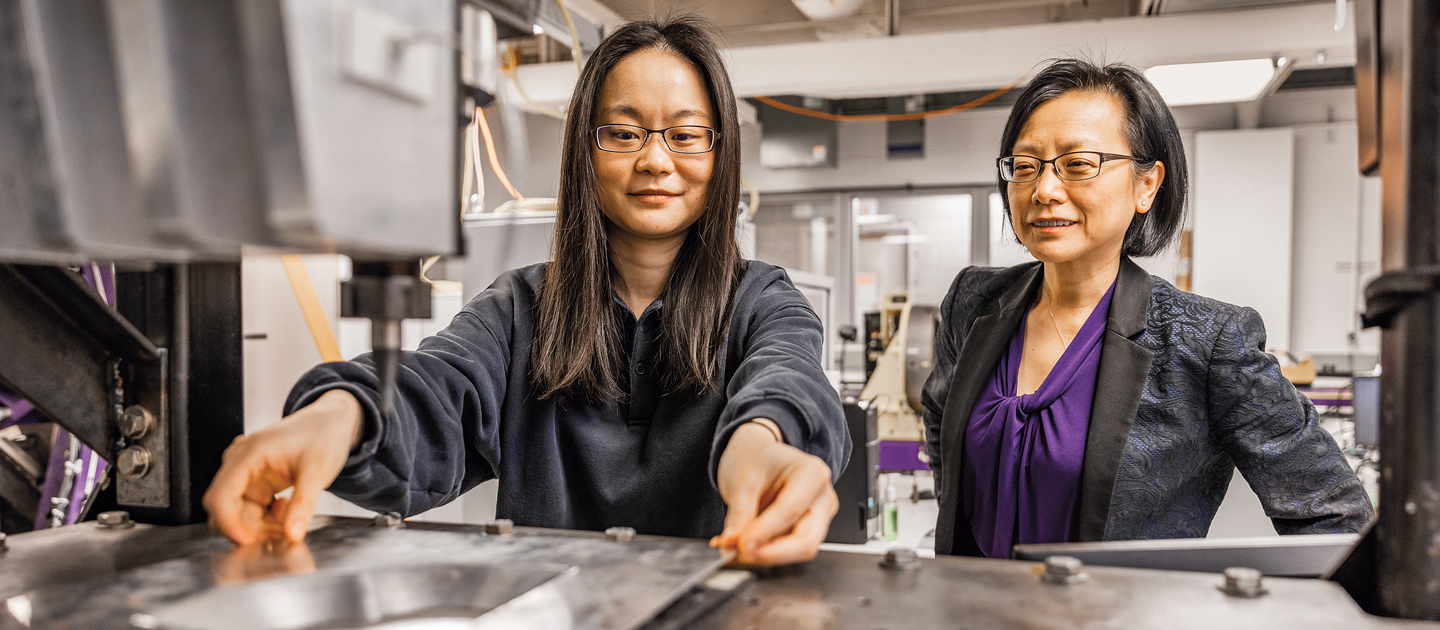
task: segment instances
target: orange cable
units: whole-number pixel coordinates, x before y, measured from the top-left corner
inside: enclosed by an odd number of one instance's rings
[[[513,197],[518,200],[524,200],[523,196],[512,186],[498,160],[493,140],[483,109],[477,106],[476,111],[476,117],[485,140],[487,150],[490,162],[502,184]]]
[[[1022,77],[1009,85],[972,101],[939,110],[906,114],[833,114],[811,110],[786,104],[766,96],[755,96],[757,100],[776,108],[789,112],[821,119],[834,121],[857,120],[873,120],[894,121],[917,120],[963,111],[977,107],[995,99],[1018,86],[1025,79]]]

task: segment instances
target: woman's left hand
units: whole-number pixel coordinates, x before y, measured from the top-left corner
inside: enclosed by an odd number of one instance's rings
[[[831,470],[822,460],[777,440],[775,434],[764,425],[751,422],[738,427],[720,458],[717,475],[719,490],[727,508],[724,531],[710,541],[711,546],[737,549],[736,563],[752,565],[779,565],[807,561],[815,557],[838,507],[838,500],[831,483]]]

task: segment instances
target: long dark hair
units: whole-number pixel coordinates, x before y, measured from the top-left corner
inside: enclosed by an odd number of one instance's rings
[[[1138,69],[1119,63],[1101,65],[1071,58],[1056,60],[1046,67],[1028,84],[1013,107],[1001,139],[1000,156],[1010,155],[1024,125],[1039,106],[1071,91],[1104,93],[1115,97],[1122,105],[1126,119],[1124,127],[1131,154],[1143,160],[1131,162],[1138,174],[1149,172],[1157,161],[1164,164],[1165,172],[1150,212],[1133,216],[1122,245],[1122,253],[1127,256],[1138,257],[1155,255],[1169,245],[1183,222],[1188,188],[1186,159],[1180,133],[1171,113],[1159,92]],[[1007,181],[997,178],[1008,220],[1010,216]]]
[[[603,84],[611,70],[626,56],[642,50],[656,49],[675,54],[693,64],[703,77],[717,118],[713,173],[708,185],[705,211],[687,235],[674,263],[662,297],[660,347],[651,369],[661,370],[667,392],[697,394],[712,390],[735,292],[745,268],[735,238],[740,176],[740,136],[733,88],[707,22],[689,16],[627,23],[605,38],[585,65],[570,102],[565,129],[553,262],[548,265],[537,300],[535,338],[531,351],[532,381],[540,398],[580,396],[595,401],[621,397],[623,315],[615,305],[606,216],[601,211],[592,152],[595,109]]]

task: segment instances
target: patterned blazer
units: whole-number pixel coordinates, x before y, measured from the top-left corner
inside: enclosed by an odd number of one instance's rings
[[[1264,325],[1256,311],[1183,292],[1123,257],[1108,318],[1081,475],[1077,531],[1079,541],[1204,537],[1237,467],[1258,496],[1280,534],[1358,532],[1374,515],[1368,496],[1331,436],[1320,427],[1313,405],[1281,375],[1275,358],[1266,352]],[[964,513],[960,481],[966,429],[976,400],[1041,285],[1040,262],[1005,268],[969,268],[959,273],[942,305],[942,323],[936,335],[935,368],[922,393],[927,444],[940,502],[935,544],[938,554],[980,555]]]

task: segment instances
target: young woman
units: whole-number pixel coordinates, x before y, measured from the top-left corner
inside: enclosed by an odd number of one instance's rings
[[[733,93],[719,53],[701,25],[690,19],[629,23],[605,39],[588,62],[574,92],[567,121],[553,262],[507,272],[463,309],[448,328],[404,356],[394,411],[379,412],[376,373],[369,357],[317,366],[291,392],[285,420],[233,444],[204,501],[215,527],[238,543],[254,541],[278,529],[294,541],[303,538],[317,495],[325,488],[368,509],[414,515],[453,499],[486,479],[500,479],[497,515],[520,525],[594,530],[627,525],[642,533],[712,538],[712,544],[738,548],[740,562],[774,565],[813,558],[838,506],[831,484],[849,455],[850,444],[837,395],[821,373],[822,324],[781,268],[739,258],[735,237],[741,144]],[[293,501],[275,500],[275,494],[292,485]]]
[[[1358,532],[1374,514],[1364,490],[1330,435],[1319,426],[1313,405],[1286,381],[1266,349],[1264,327],[1257,312],[1181,291],[1141,270],[1129,257],[1154,255],[1167,247],[1183,220],[1187,169],[1178,129],[1157,90],[1134,67],[1061,60],[1044,69],[1020,95],[1004,131],[997,168],[1008,217],[1021,243],[1040,261],[1006,269],[970,268],[959,274],[942,305],[943,326],[936,338],[936,367],[923,392],[928,445],[941,502],[936,552],[1009,558],[1012,544],[1205,536],[1237,466],[1258,495],[1279,534]]]

